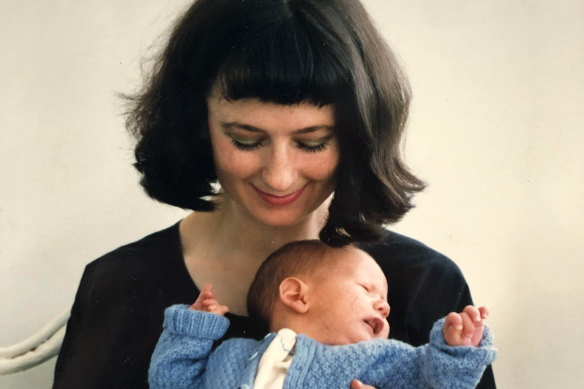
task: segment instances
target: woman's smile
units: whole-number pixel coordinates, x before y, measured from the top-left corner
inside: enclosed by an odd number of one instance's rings
[[[299,198],[303,192],[306,187],[306,185],[297,191],[284,195],[279,196],[277,195],[267,193],[260,190],[254,186],[254,188],[258,193],[261,198],[269,204],[276,206],[283,206],[291,204]]]

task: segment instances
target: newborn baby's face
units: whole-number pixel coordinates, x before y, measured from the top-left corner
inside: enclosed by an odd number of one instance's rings
[[[347,248],[341,252],[342,258],[328,271],[319,272],[321,276],[315,276],[311,288],[310,298],[318,304],[312,319],[318,322],[317,334],[312,334],[313,338],[321,343],[335,345],[349,344],[376,338],[387,338],[389,333],[389,325],[387,319],[390,308],[387,301],[388,288],[386,279],[381,269],[371,257],[362,251],[352,248]]]

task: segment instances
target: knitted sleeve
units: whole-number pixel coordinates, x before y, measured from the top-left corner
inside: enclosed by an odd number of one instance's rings
[[[197,388],[202,387],[202,380],[208,358],[213,346],[213,342],[223,336],[229,325],[229,321],[225,317],[200,311],[189,310],[187,305],[175,305],[165,310],[164,329],[152,356],[148,377],[150,388],[155,389],[167,389]]]
[[[443,319],[434,324],[430,337],[430,344],[414,347],[403,342],[390,339],[380,339],[342,346],[326,346],[317,344],[313,362],[305,373],[305,377],[298,373],[304,387],[348,387],[352,379],[356,378],[379,389],[444,388],[475,388],[486,366],[495,359],[497,352],[492,346],[492,334],[487,326],[480,347],[453,347],[446,344],[442,335]],[[310,361],[299,360],[305,355],[297,352],[296,359],[289,371],[289,375]]]
[[[495,359],[498,352],[493,346],[493,337],[490,329],[487,325],[484,332],[483,339],[478,347],[466,346],[450,346],[445,343],[442,333],[445,319],[441,319],[435,323],[430,335],[430,344],[426,348],[426,352],[424,356],[422,371],[425,378],[432,388],[441,388],[445,387],[454,388],[475,388],[479,381],[487,365],[491,364]]]
[[[434,325],[430,334],[430,343],[425,345],[414,348],[400,342],[391,346],[394,350],[385,354],[386,369],[382,371],[382,364],[374,364],[383,382],[376,379],[370,382],[379,382],[379,388],[429,388],[471,389],[476,388],[487,365],[493,363],[498,351],[492,347],[492,335],[490,329],[486,325],[482,341],[479,347],[465,346],[452,347],[445,343],[442,332],[444,324],[444,319],[440,319]],[[376,373],[375,368],[370,373]]]

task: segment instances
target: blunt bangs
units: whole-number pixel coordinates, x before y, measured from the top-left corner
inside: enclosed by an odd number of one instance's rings
[[[301,20],[292,16],[284,17],[280,14],[278,20],[249,32],[232,48],[219,69],[216,79],[223,98],[230,100],[236,100],[244,98],[258,98],[263,101],[286,105],[308,102],[318,106],[337,103],[340,96],[351,90],[348,84],[349,74],[342,64],[339,53],[335,53],[332,45],[326,43],[331,37],[322,37],[322,31],[310,31],[301,24]]]

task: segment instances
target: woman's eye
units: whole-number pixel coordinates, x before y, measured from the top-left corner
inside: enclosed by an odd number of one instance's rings
[[[303,150],[305,151],[312,152],[316,152],[324,150],[328,145],[330,141],[330,137],[325,138],[317,140],[318,141],[297,141],[298,147]]]
[[[232,137],[231,140],[232,144],[237,148],[241,150],[247,151],[256,149],[260,147],[262,143],[262,140],[249,139],[251,140],[236,138]]]

